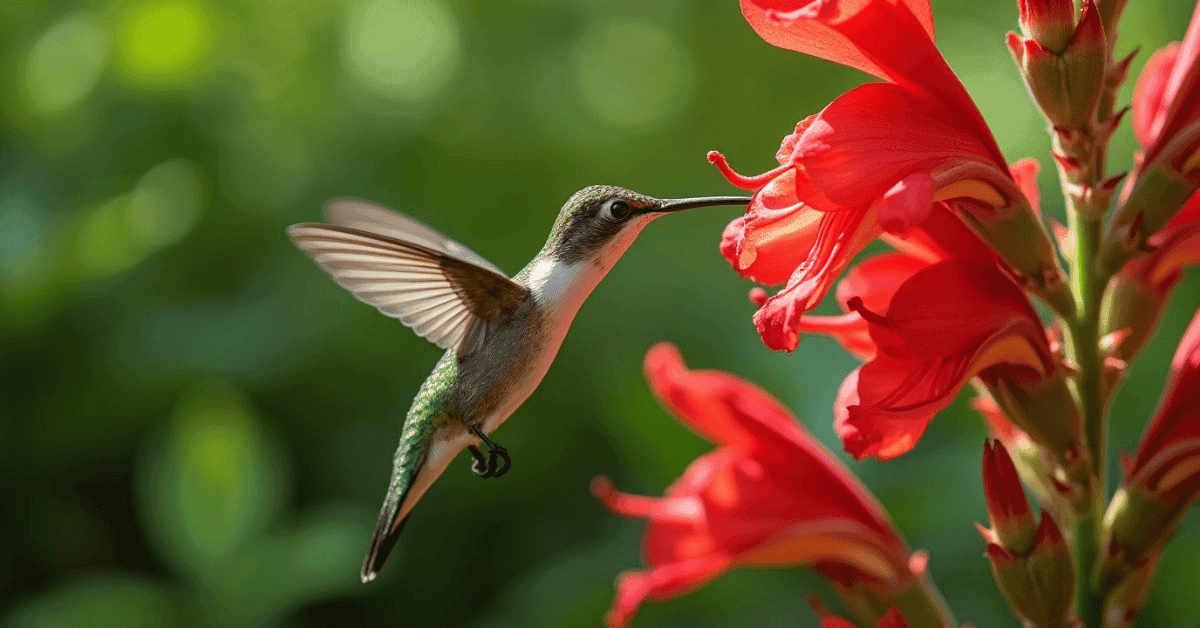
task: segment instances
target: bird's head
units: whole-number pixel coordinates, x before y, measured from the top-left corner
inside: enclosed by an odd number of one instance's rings
[[[691,208],[721,205],[745,205],[751,200],[747,197],[725,196],[673,199],[660,199],[616,186],[598,185],[585,188],[576,193],[563,205],[546,245],[546,252],[562,263],[570,265],[585,261],[607,268],[619,258],[648,223],[666,214]]]

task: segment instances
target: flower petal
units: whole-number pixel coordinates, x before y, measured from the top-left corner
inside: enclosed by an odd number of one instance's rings
[[[858,301],[851,304],[868,320],[879,353],[853,375],[856,383],[853,396],[846,391],[846,382],[839,397],[836,426],[847,451],[858,458],[873,456],[883,460],[905,453],[916,443],[935,414],[945,408],[968,380],[986,368],[1002,364],[1026,369],[1036,377],[1046,376],[1054,367],[1054,360],[1036,314],[1021,290],[995,267],[948,260],[919,271],[899,287],[890,303],[886,317],[869,311]]]
[[[1172,369],[1161,401],[1140,442],[1135,456],[1127,471],[1128,481],[1147,482],[1155,475],[1156,483],[1171,487],[1181,484],[1183,475],[1200,475],[1200,379],[1200,311],[1198,309],[1181,340],[1172,362]],[[1168,466],[1187,470],[1183,473],[1172,474]]]
[[[823,214],[819,225],[816,240],[805,261],[796,269],[784,289],[767,300],[754,317],[754,323],[766,345],[775,350],[794,350],[798,345],[802,315],[817,305],[852,258],[881,232],[872,212],[861,210]]]
[[[644,571],[630,571],[620,574],[617,583],[617,593],[612,607],[605,617],[605,623],[608,628],[618,628],[627,626],[643,601],[668,599],[698,588],[727,570],[731,565],[731,559],[718,556],[705,556],[691,561],[661,565]]]
[[[1037,216],[1041,217],[1040,202],[1040,192],[1037,179],[1040,168],[1039,162],[1032,158],[1024,158],[1012,163],[1009,167],[1010,174],[1026,198],[1030,207]]]
[[[900,86],[876,83],[864,85],[845,93],[825,108],[812,122],[797,142],[795,160],[803,165],[809,178],[832,202],[849,207],[870,203],[882,195],[897,182],[915,172],[930,173],[941,165],[971,162],[992,165],[1008,179],[1007,164],[1001,161],[997,164],[989,146],[990,134],[982,136],[969,132],[956,122],[956,114],[940,104],[918,98]]]
[[[1032,339],[1040,339],[1039,347],[1045,346],[1046,364],[1050,362],[1049,350],[1036,312],[1021,289],[994,266],[967,263],[955,260],[936,264],[914,274],[896,293],[889,305],[887,314],[888,330],[904,339],[907,349],[920,356],[939,356],[967,352],[980,345],[983,340],[1015,322],[1017,330],[1028,333]]]
[[[1155,52],[1145,64],[1135,86],[1131,105],[1132,123],[1135,136],[1144,151],[1152,144],[1163,124],[1168,103],[1164,101],[1165,91],[1179,53],[1180,46],[1179,42],[1172,42]]]
[[[879,23],[887,18],[871,19],[875,12],[887,11],[887,7],[872,7],[872,2],[819,2],[788,0],[741,0],[741,8],[744,16],[760,37],[774,45],[852,67],[882,79],[889,79],[889,69],[858,48],[850,35],[841,32],[833,22],[840,21],[865,9],[876,9],[865,21]],[[919,37],[931,41],[935,32],[929,0],[907,0],[908,15],[914,19],[904,26],[917,25],[916,32],[899,34]],[[897,50],[904,50],[903,46],[897,45]]]
[[[798,204],[793,208],[778,210],[755,210],[732,221],[723,233],[720,248],[721,253],[740,275],[765,285],[779,284],[786,281],[807,256],[814,243],[823,214]]]
[[[876,200],[873,207],[880,225],[887,232],[900,235],[906,234],[925,221],[932,211],[934,187],[933,179],[926,172],[916,172],[897,182],[886,192]]]

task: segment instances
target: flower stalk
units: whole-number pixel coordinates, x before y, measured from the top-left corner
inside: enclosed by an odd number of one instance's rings
[[[1054,102],[1048,83],[1030,71],[1030,63],[1021,64],[1028,87],[1050,122],[1055,156],[1067,210],[1072,243],[1070,283],[1077,309],[1063,320],[1066,357],[1076,370],[1074,390],[1082,418],[1084,455],[1087,461],[1086,477],[1071,478],[1080,493],[1073,495],[1074,515],[1073,549],[1076,579],[1076,609],[1084,625],[1100,627],[1104,610],[1104,595],[1093,579],[1099,543],[1100,522],[1106,502],[1106,416],[1110,387],[1105,385],[1106,368],[1100,328],[1105,289],[1114,270],[1100,263],[1100,249],[1105,239],[1105,223],[1117,186],[1124,175],[1107,178],[1107,156],[1109,140],[1126,112],[1113,113],[1115,95],[1127,73],[1128,59],[1112,62],[1112,48],[1121,7],[1117,3],[1084,1],[1072,40],[1091,45],[1071,45],[1059,56],[1070,66],[1091,67],[1093,61],[1100,61],[1103,72],[1091,83],[1098,92],[1094,100],[1078,99],[1063,102],[1065,109],[1047,108],[1046,103]]]

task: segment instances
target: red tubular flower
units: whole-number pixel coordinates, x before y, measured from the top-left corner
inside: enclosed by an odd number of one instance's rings
[[[1200,193],[1196,193],[1170,222],[1146,241],[1152,251],[1126,264],[1112,281],[1106,293],[1101,328],[1103,334],[1122,334],[1123,340],[1110,352],[1113,357],[1127,364],[1136,357],[1153,336],[1169,301],[1170,294],[1182,279],[1185,268],[1200,264]]]
[[[737,565],[809,565],[887,596],[919,580],[922,569],[910,565],[910,552],[881,507],[852,474],[808,434],[779,402],[754,385],[719,371],[688,371],[675,347],[661,343],[646,354],[646,374],[657,396],[683,422],[720,447],[694,461],[661,499],[618,493],[606,478],[596,478],[592,491],[616,514],[649,519],[643,550],[649,569],[621,574],[613,607],[606,619],[609,626],[625,626],[644,599],[663,600],[687,593]]]
[[[909,624],[904,619],[896,608],[892,607],[878,622],[875,628],[909,628]],[[856,628],[855,624],[840,617],[830,615],[822,617],[821,628]]]
[[[1169,44],[1154,54],[1143,70],[1134,90],[1132,106],[1135,136],[1146,152],[1140,158],[1137,176],[1130,184],[1129,193],[1114,222],[1119,238],[1138,244],[1167,224],[1200,183],[1200,4],[1193,14],[1183,44]]]
[[[1200,4],[1193,15],[1183,42],[1169,44],[1155,53],[1145,66],[1135,88],[1133,106],[1135,135],[1146,151],[1144,162],[1153,161],[1170,141],[1188,126],[1200,120]]]
[[[802,316],[818,303],[853,256],[883,231],[902,236],[919,228],[941,202],[958,213],[1021,275],[1030,278],[1035,289],[1063,292],[1049,239],[1017,186],[981,114],[933,44],[931,15],[928,0],[812,0],[742,0],[743,15],[767,42],[857,68],[890,82],[864,85],[839,97],[819,114],[803,121],[783,142],[777,155],[780,167],[752,178],[732,172],[720,154],[710,152],[710,158],[733,184],[757,192],[746,216],[727,229],[721,250],[740,273],[766,283],[778,283],[794,267],[784,289],[766,301],[754,319],[766,345],[792,351],[797,345]],[[770,244],[778,245],[779,254],[766,256]]]
[[[850,311],[846,305],[851,299],[858,298],[868,310],[883,311],[899,287],[915,273],[931,264],[924,259],[904,253],[890,253],[876,256],[859,263],[849,271],[837,287],[836,299],[848,313],[841,316],[805,316],[800,325],[799,331],[829,335],[839,342],[849,353],[865,361],[873,359],[876,354],[876,347],[870,335],[869,325],[858,312]]]
[[[1200,492],[1200,311],[1198,311],[1181,340],[1172,363],[1172,368],[1163,397],[1139,444],[1136,454],[1126,470],[1126,484],[1135,484],[1166,502],[1188,502],[1195,499]]]
[[[852,300],[851,305],[870,325],[870,334],[879,351],[875,358],[854,372],[844,381],[835,410],[835,425],[847,451],[859,459],[872,456],[884,461],[911,450],[935,414],[947,406],[967,381],[982,372],[1022,380],[1041,381],[1054,370],[1055,361],[1036,313],[1020,288],[994,266],[951,259],[920,270],[900,286],[890,302],[885,316],[866,308],[860,300]]]
[[[1172,99],[1167,93],[1167,87],[1171,80],[1180,50],[1180,42],[1171,42],[1154,53],[1145,64],[1135,86],[1131,107],[1132,126],[1136,138],[1143,150],[1147,149],[1159,135]]]
[[[1179,344],[1163,396],[1142,437],[1135,455],[1125,462],[1125,481],[1110,503],[1104,518],[1103,541],[1106,550],[1099,571],[1102,586],[1112,587],[1158,555],[1183,516],[1200,497],[1200,311],[1197,311]]]

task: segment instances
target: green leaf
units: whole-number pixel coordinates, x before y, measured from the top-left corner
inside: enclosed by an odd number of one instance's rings
[[[168,628],[181,625],[179,604],[173,593],[164,587],[150,580],[129,574],[114,573],[79,577],[44,592],[16,608],[2,624],[7,628]]]

